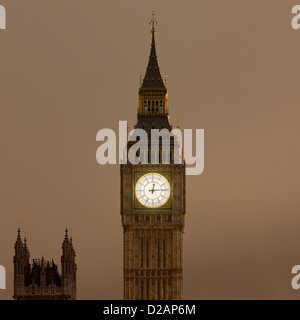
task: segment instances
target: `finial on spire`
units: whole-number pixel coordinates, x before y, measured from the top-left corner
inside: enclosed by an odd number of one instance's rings
[[[151,32],[154,34],[156,32],[155,25],[157,25],[157,21],[155,19],[155,13],[153,9],[152,18],[149,24],[151,25],[152,23],[152,27]]]

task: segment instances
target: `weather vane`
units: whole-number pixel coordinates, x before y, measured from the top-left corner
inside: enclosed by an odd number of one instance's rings
[[[151,32],[154,33],[155,33],[155,25],[157,25],[157,21],[155,19],[155,14],[153,10],[152,17],[152,18],[149,24],[151,25],[152,23],[152,28]]]

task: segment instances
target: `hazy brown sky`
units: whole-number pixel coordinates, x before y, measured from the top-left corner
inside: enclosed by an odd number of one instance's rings
[[[181,128],[205,129],[205,171],[203,175],[187,177],[187,215],[184,242],[184,299],[191,299],[273,299],[300,298],[300,293],[291,288],[291,267],[300,263],[300,167],[299,126],[300,32],[291,28],[291,8],[300,1],[272,0],[159,1],[39,0],[0,0],[7,10],[7,31],[0,30],[0,143],[1,148],[0,209],[0,264],[7,268],[7,291],[0,291],[0,299],[11,299],[13,292],[13,251],[18,219],[24,236],[26,230],[31,257],[53,258],[59,263],[66,219],[73,235],[78,265],[78,299],[122,299],[122,233],[119,202],[119,166],[99,166],[96,161],[96,132],[104,127],[117,129],[119,120],[128,120],[132,128],[136,120],[139,72],[144,74],[150,50],[149,22],[154,8],[158,19],[157,48],[161,70],[168,72],[169,107],[173,125],[180,124]]]

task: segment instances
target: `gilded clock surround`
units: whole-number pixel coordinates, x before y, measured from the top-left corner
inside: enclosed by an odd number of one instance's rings
[[[170,172],[155,171],[149,172],[150,171],[144,172],[139,172],[139,171],[135,173],[133,184],[135,186],[133,191],[133,203],[134,209],[143,211],[145,210],[149,211],[149,209],[156,210],[154,211],[160,210],[160,211],[168,209],[170,210],[172,202],[172,176]],[[140,203],[136,196],[136,187],[137,183],[141,178],[147,174],[152,174],[150,173],[154,173],[160,175],[161,175],[166,179],[168,180],[170,187],[170,195],[167,201],[162,205],[158,207],[148,207]]]
[[[146,173],[146,174],[141,176],[137,181],[135,185],[135,198],[139,203],[140,204],[146,208],[150,209],[156,209],[161,208],[165,205],[166,205],[170,198],[171,194],[171,187],[170,182],[167,177],[157,172],[149,172],[151,173]],[[147,206],[147,205],[142,203],[138,198],[137,193],[137,189],[139,181],[144,178],[152,175],[154,175],[162,177],[166,182],[168,185],[168,189],[165,190],[169,192],[169,193],[168,197],[167,197],[165,202],[157,206]]]

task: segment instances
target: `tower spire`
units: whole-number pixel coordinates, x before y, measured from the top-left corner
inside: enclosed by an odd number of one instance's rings
[[[152,26],[151,30],[152,36],[151,48],[150,53],[149,60],[145,76],[142,84],[140,88],[140,91],[157,91],[161,92],[162,91],[166,92],[166,88],[163,81],[160,70],[158,62],[156,50],[155,35],[156,31],[155,26],[157,23],[154,12],[153,10],[152,17],[150,23]]]
[[[149,24],[151,25],[152,23],[152,27],[151,32],[153,34],[155,34],[156,30],[155,29],[155,25],[157,25],[157,21],[155,19],[155,13],[153,9],[152,18]]]
[[[66,228],[65,231],[65,239],[68,240],[68,228]]]

